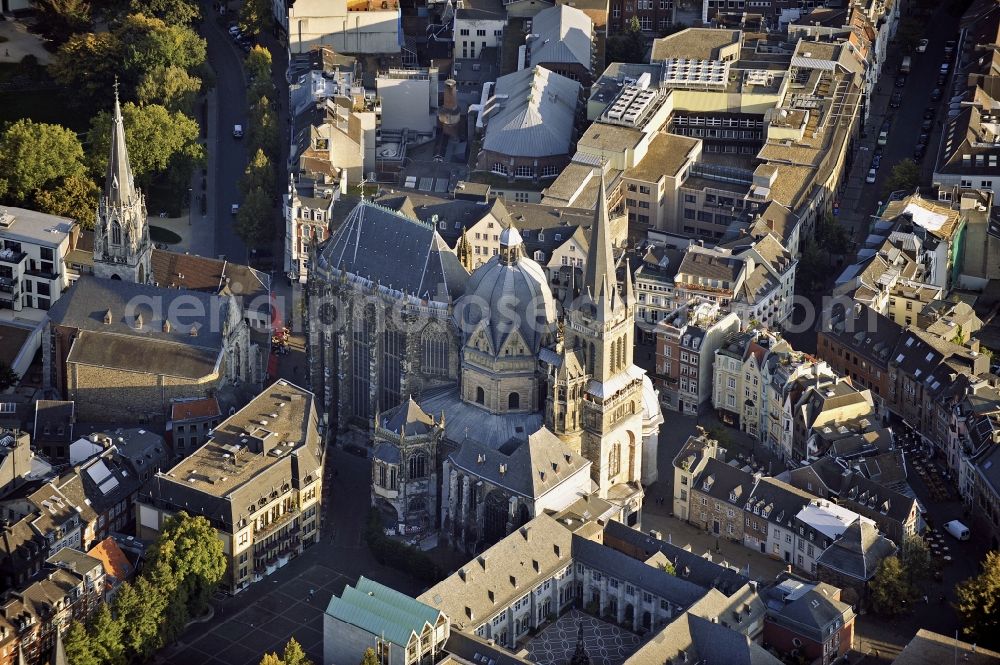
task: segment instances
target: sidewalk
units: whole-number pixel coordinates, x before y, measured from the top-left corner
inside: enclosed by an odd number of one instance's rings
[[[0,23],[0,38],[7,40],[0,42],[0,63],[19,63],[24,56],[30,54],[35,56],[41,65],[49,64],[52,55],[45,49],[41,38],[29,32],[26,25],[22,21],[9,19]]]
[[[192,199],[190,203],[189,250],[192,254],[208,257],[216,257],[215,244],[215,208],[212,204],[216,196],[216,163],[218,159],[217,94],[214,86],[206,94],[204,102],[207,106],[207,111],[203,117],[205,129],[206,177],[206,188],[202,188],[203,175],[200,169],[194,169],[191,185]],[[201,206],[198,200],[199,194],[206,197],[206,214],[201,214]]]

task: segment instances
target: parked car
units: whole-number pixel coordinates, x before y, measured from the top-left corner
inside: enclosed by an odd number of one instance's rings
[[[926,146],[929,140],[929,133],[921,133],[918,138],[918,145],[922,145]]]
[[[236,215],[237,215],[239,211],[240,205],[236,203],[235,203],[231,205],[231,214],[235,216]]]
[[[871,168],[876,170],[879,169],[881,161],[881,155],[875,155],[873,158],[871,165]]]
[[[866,183],[872,184],[876,182],[877,172],[875,168],[870,168],[867,175],[866,179]]]
[[[918,161],[922,159],[925,153],[926,147],[923,145],[918,144],[914,149],[913,156],[914,160]]]
[[[243,137],[244,134],[243,129],[241,124],[235,124],[233,130],[233,137],[238,139]]]
[[[937,78],[936,84],[939,86],[943,86],[946,84],[947,80],[947,75],[943,74],[939,74]]]
[[[926,132],[929,132],[933,125],[933,121],[929,119],[925,119],[921,125],[921,129]]]
[[[942,93],[940,88],[934,88],[931,94],[931,101],[938,101],[942,98]]]
[[[945,62],[940,65],[939,72],[942,74],[947,74],[950,68],[950,64],[947,62]]]
[[[897,91],[891,96],[889,106],[892,108],[899,108],[901,101],[901,91]]]
[[[879,135],[877,141],[877,145],[881,146],[885,146],[887,144],[888,136],[888,130],[882,130]]]
[[[927,120],[931,120],[935,117],[936,113],[935,109],[932,107],[928,107],[925,111],[923,115],[923,119]]]
[[[895,87],[897,88],[901,88],[905,86],[907,80],[907,76],[898,76],[895,82]]]
[[[945,55],[949,57],[952,55],[956,46],[956,42],[953,40],[949,40],[945,45]]]
[[[929,40],[925,38],[926,39],[921,39],[917,47],[916,46],[916,51],[920,53],[924,53],[929,45]]]

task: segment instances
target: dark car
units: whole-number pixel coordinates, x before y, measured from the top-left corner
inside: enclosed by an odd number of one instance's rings
[[[925,110],[923,117],[924,120],[933,120],[936,114],[935,109],[930,107]]]
[[[931,94],[931,101],[938,101],[941,99],[942,95],[940,88],[934,88]]]
[[[937,77],[936,85],[940,86],[944,86],[947,82],[947,75],[943,74],[939,74],[938,79]]]
[[[892,108],[899,108],[901,101],[901,93],[897,90],[890,98],[889,106]]]
[[[927,145],[929,138],[929,133],[921,133],[918,138],[917,145]]]
[[[895,83],[895,87],[900,88],[904,87],[908,78],[905,76],[900,76],[896,79]]]
[[[924,120],[921,125],[921,129],[926,132],[930,130],[931,129],[933,125],[933,121],[929,119],[928,120]]]
[[[913,159],[919,161],[924,157],[925,151],[925,145],[917,145],[913,152]]]

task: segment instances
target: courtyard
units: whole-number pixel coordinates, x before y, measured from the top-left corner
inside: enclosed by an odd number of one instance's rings
[[[616,626],[576,610],[571,610],[543,630],[526,644],[526,649],[531,660],[539,665],[562,665],[569,662],[576,648],[579,633],[582,627],[582,638],[585,650],[593,665],[618,665],[639,649],[641,642],[639,637]]]

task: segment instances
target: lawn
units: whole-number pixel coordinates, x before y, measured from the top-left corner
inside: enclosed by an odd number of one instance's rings
[[[149,229],[149,233],[151,238],[155,243],[174,244],[181,242],[182,238],[171,230],[150,224]]]

